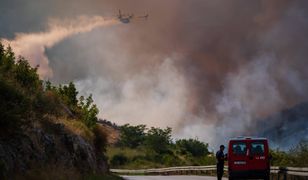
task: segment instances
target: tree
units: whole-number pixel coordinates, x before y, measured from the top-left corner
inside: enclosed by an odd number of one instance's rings
[[[10,131],[20,130],[21,126],[25,123],[25,121],[29,115],[29,111],[31,111],[30,106],[31,105],[29,99],[18,89],[15,86],[8,83],[1,78],[0,79],[0,137],[2,133],[6,133]]]
[[[289,153],[291,157],[291,162],[292,166],[303,167],[307,167],[308,165],[308,141],[302,140],[295,148],[291,149]]]
[[[197,157],[204,156],[209,154],[208,145],[196,139],[182,139],[177,141],[176,142],[176,146],[180,151],[182,154],[186,154],[189,153],[193,156]]]
[[[50,81],[48,79],[45,83],[45,89],[46,91],[50,91],[54,88],[53,87]]]
[[[171,135],[172,129],[169,127],[165,128],[167,129],[163,129],[152,127],[151,128],[148,132],[147,132],[144,145],[145,143],[146,148],[154,151],[159,154],[162,154],[168,152],[171,142]]]
[[[128,158],[123,154],[118,154],[114,155],[110,161],[110,163],[113,167],[117,167],[123,165],[128,162]]]
[[[15,64],[15,55],[11,47],[9,45],[5,51],[4,48],[2,44],[1,45],[1,52],[0,71],[4,74],[10,75],[9,74],[9,72],[12,71],[13,68]]]
[[[2,43],[0,41],[0,61],[1,63],[3,56],[4,58],[5,49]]]
[[[289,154],[283,151],[281,151],[277,149],[275,150],[270,150],[270,153],[272,157],[271,161],[271,165],[278,166],[286,166],[290,165],[290,158]]]
[[[73,82],[71,82],[67,85],[64,85],[62,88],[61,84],[58,89],[58,92],[60,95],[65,104],[69,106],[71,110],[76,110],[78,102],[77,98],[78,92]]]
[[[93,103],[92,95],[90,95],[85,101],[83,96],[80,97],[80,101],[79,106],[81,109],[81,118],[84,124],[88,127],[93,130],[93,129],[96,125],[97,120],[98,120],[97,116],[99,112],[99,111],[96,105],[94,104]]]
[[[41,86],[42,84],[37,73],[37,67],[33,68],[30,65],[27,60],[22,57],[20,57],[14,67],[14,72],[15,78],[22,86],[32,90],[38,90]]]
[[[143,144],[145,139],[145,134],[146,126],[144,125],[130,126],[132,125],[126,124],[120,127],[120,140],[119,142],[120,146],[124,146],[132,148],[135,148]]]

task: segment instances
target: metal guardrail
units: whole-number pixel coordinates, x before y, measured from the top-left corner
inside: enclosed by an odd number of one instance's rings
[[[162,168],[144,169],[135,170],[119,169],[110,169],[110,171],[114,173],[127,174],[147,174],[164,173],[174,172],[185,171],[211,171],[216,170],[216,166],[214,165],[210,165],[212,166],[188,166],[174,167]]]
[[[209,172],[216,171],[216,167],[215,165],[211,165],[209,166],[189,166],[171,167],[163,168],[143,169],[136,170],[120,169],[111,169],[109,170],[113,173],[122,174],[142,174],[146,175],[151,174],[165,174],[167,175],[173,173],[183,174],[186,172],[191,172],[189,173],[196,172],[202,172],[204,173]],[[283,176],[290,175],[308,177],[308,168],[286,167],[277,167],[273,166],[275,167],[271,167],[271,172],[272,174],[285,175]],[[223,170],[228,171],[228,167],[226,165]]]
[[[276,174],[290,175],[299,176],[308,177],[308,168],[306,167],[301,168],[297,167],[271,167],[271,173]]]

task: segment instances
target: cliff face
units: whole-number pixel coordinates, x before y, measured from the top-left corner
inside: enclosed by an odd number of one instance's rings
[[[108,170],[107,162],[103,152],[97,150],[94,141],[85,138],[80,135],[69,130],[69,129],[64,123],[48,121],[44,120],[44,123],[36,123],[36,125],[28,128],[21,133],[9,135],[10,136],[1,137],[0,142],[0,179],[6,178],[10,179],[17,175],[21,177],[24,177],[30,173],[32,176],[36,176],[35,171],[48,173],[48,171],[54,171],[71,172],[74,176],[79,177],[84,174],[91,173],[106,173]],[[59,174],[60,178],[65,175]],[[72,175],[66,174],[68,176]]]

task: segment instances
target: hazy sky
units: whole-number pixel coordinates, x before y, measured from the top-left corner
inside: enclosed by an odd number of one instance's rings
[[[28,58],[33,66],[40,64],[39,72],[42,78],[58,83],[76,82],[81,94],[93,94],[100,109],[100,117],[122,124],[126,123],[165,127],[169,126],[173,128],[175,137],[195,137],[215,145],[221,143],[227,137],[243,135],[258,135],[259,130],[254,127],[264,118],[301,102],[307,101],[308,95],[307,71],[308,43],[306,39],[308,32],[308,1],[296,0],[143,0],[0,0],[0,36],[5,43],[10,43],[17,52]],[[136,19],[129,24],[121,24],[115,18],[119,8],[124,13],[133,13],[139,15],[149,14],[149,20]],[[272,121],[277,124],[282,122]]]

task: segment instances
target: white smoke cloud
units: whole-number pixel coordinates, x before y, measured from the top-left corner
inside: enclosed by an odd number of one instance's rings
[[[7,46],[10,45],[18,56],[21,55],[30,61],[30,65],[35,66],[39,65],[40,67],[38,70],[39,75],[43,78],[50,78],[53,76],[53,72],[49,65],[49,60],[45,53],[46,48],[52,48],[52,47],[66,38],[75,35],[79,33],[85,33],[91,31],[95,28],[105,26],[114,25],[120,22],[111,19],[107,20],[100,16],[86,17],[88,16],[81,16],[73,20],[67,19],[63,20],[57,19],[50,19],[48,23],[48,28],[45,32],[29,33],[17,33],[15,39],[11,40],[6,39],[2,39],[3,44]]]
[[[172,58],[168,58],[160,65],[151,69],[152,70],[146,69],[142,72],[126,79],[126,80],[120,83],[116,81],[109,80],[105,78],[81,80],[77,82],[77,86],[81,93],[82,94],[86,94],[93,93],[96,102],[101,108],[100,117],[106,118],[120,124],[130,123],[135,125],[140,124],[145,124],[149,126],[161,127],[165,127],[167,126],[175,128],[179,126],[179,124],[188,113],[187,106],[189,98],[187,83],[183,75],[179,73],[175,66],[174,66]]]
[[[284,103],[277,85],[277,83],[272,75],[271,71],[275,60],[273,56],[261,56],[240,69],[240,70],[237,74],[231,75],[227,78],[222,95],[217,98],[217,103],[216,107],[219,117],[222,121],[219,128],[223,129],[225,137],[247,135],[252,135],[253,132],[249,132],[256,120],[257,119],[270,113],[274,112],[283,107]],[[246,133],[248,134],[241,134]]]

